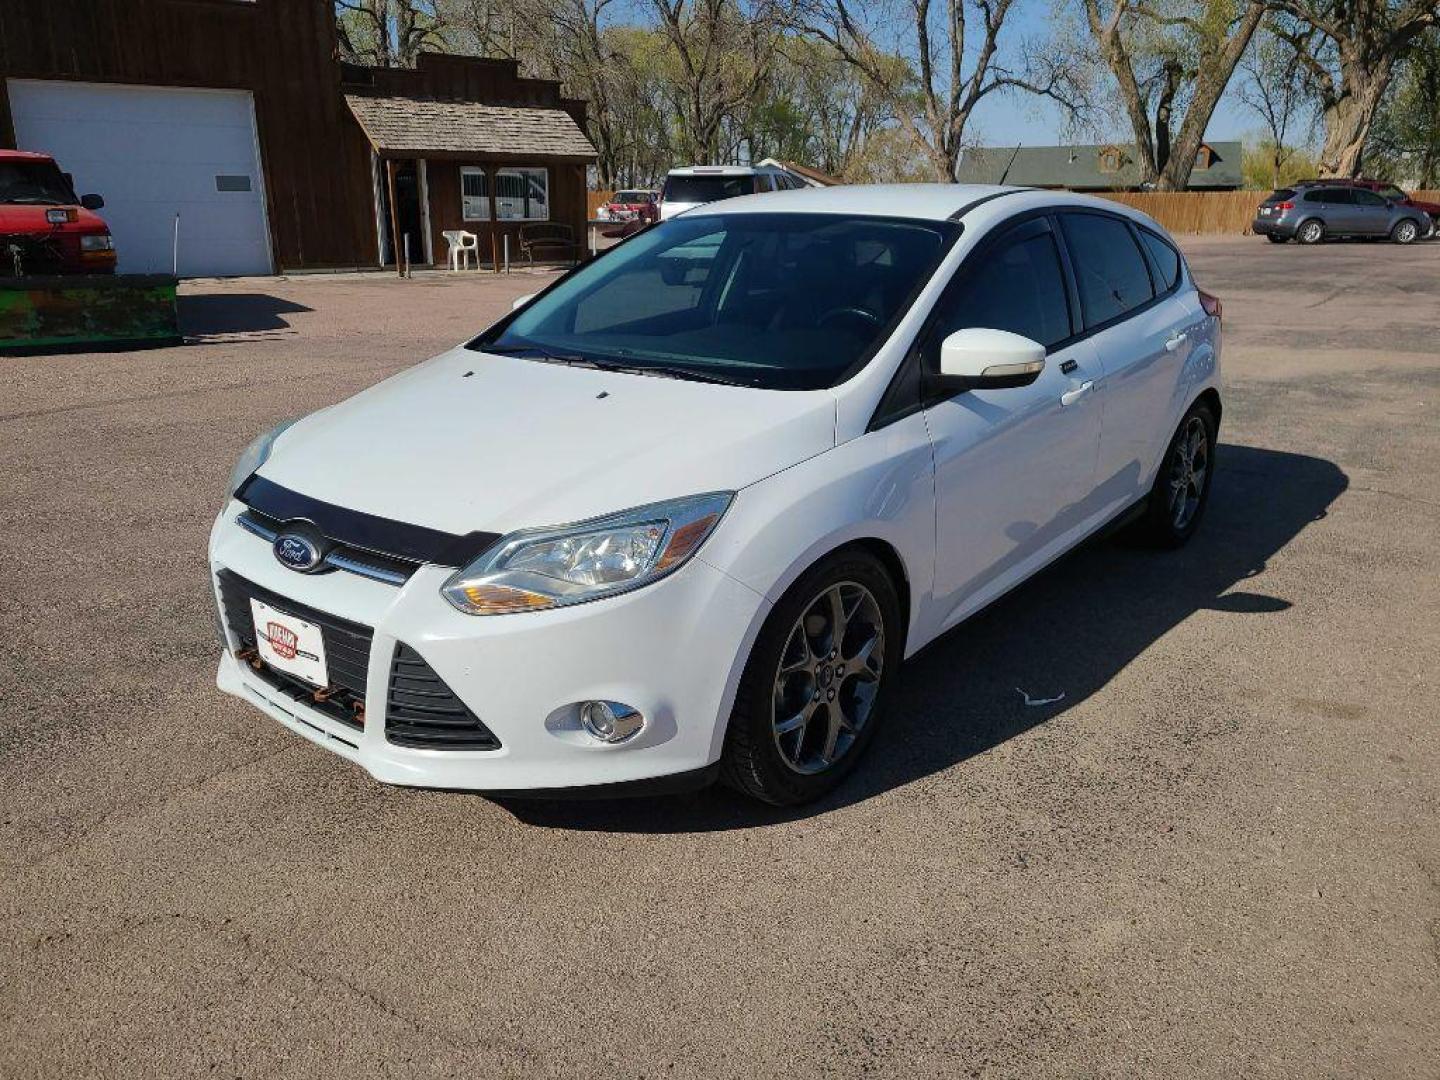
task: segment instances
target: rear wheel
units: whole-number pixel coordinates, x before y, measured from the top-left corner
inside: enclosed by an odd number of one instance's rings
[[[1301,224],[1296,234],[1296,238],[1300,243],[1309,245],[1319,243],[1324,237],[1325,230],[1322,222],[1317,219],[1310,219]]]
[[[830,556],[805,573],[774,607],[752,650],[737,695],[726,737],[720,775],[731,787],[775,805],[794,805],[817,799],[837,786],[856,764],[875,733],[901,653],[902,629],[899,603],[890,576],[878,559],[863,550],[845,550]]]
[[[1418,238],[1420,230],[1418,224],[1410,219],[1404,219],[1396,224],[1391,231],[1390,236],[1391,241],[1398,244],[1410,244]]]
[[[1214,469],[1217,422],[1208,404],[1196,403],[1185,416],[1172,439],[1153,485],[1140,526],[1147,539],[1158,546],[1172,548],[1184,545],[1197,529],[1208,500]]]

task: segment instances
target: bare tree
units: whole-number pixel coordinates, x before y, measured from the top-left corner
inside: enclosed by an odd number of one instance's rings
[[[1041,53],[1027,53],[1020,70],[1003,63],[999,52],[1001,32],[1015,5],[1013,0],[899,0],[898,8],[851,0],[801,0],[800,23],[810,33],[829,44],[845,61],[854,66],[885,100],[901,128],[929,162],[935,179],[953,180],[966,142],[966,130],[976,106],[990,94],[1008,90],[1023,91],[1051,98],[1073,113],[1084,108],[1068,67]],[[899,57],[881,44],[892,39],[904,42]]]
[[[674,103],[684,151],[697,163],[715,163],[720,155],[720,139],[723,122],[755,96],[769,74],[781,32],[783,11],[779,0],[651,0],[662,31],[670,44],[679,68],[674,87]]]
[[[1145,181],[1160,190],[1185,189],[1212,115],[1265,14],[1267,0],[1080,0],[1084,21],[1103,61],[1113,77],[1129,124]]]
[[[445,21],[433,0],[335,0],[338,33],[342,52],[353,61],[379,67],[412,67],[419,53],[426,48],[443,49]]]
[[[1262,118],[1266,126],[1269,146],[1264,148],[1270,157],[1272,170],[1271,185],[1280,186],[1282,171],[1297,149],[1288,142],[1292,126],[1307,111],[1311,99],[1303,75],[1298,52],[1266,29],[1261,32],[1240,62],[1241,78],[1236,89],[1236,97]]]
[[[1281,17],[1276,33],[1291,46],[1317,94],[1324,132],[1319,164],[1322,176],[1355,176],[1360,172],[1365,144],[1399,63],[1427,29],[1440,24],[1440,0],[1271,0]]]

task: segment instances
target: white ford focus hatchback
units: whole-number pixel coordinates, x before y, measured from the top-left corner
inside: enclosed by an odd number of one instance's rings
[[[254,442],[237,466],[209,551],[225,644],[217,683],[303,736],[355,761],[383,782],[496,792],[677,790],[719,778],[773,803],[802,803],[836,786],[877,736],[901,661],[1105,526],[1129,519],[1162,545],[1181,544],[1197,529],[1210,488],[1219,404],[1220,304],[1197,289],[1177,248],[1149,218],[1108,201],[1050,192],[941,184],[792,191],[728,200],[652,227],[561,278],[472,341]]]

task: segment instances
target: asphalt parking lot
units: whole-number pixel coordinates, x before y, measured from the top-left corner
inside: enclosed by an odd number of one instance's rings
[[[748,804],[722,790],[630,804],[526,803],[388,788],[218,692],[204,544],[234,455],[262,427],[335,401],[468,335],[536,284],[532,276],[314,277],[188,284],[182,304],[189,346],[126,354],[0,360],[0,1076],[838,1077],[1429,1077],[1440,1069],[1440,491],[1440,244],[1301,247],[1227,238],[1186,242],[1197,278],[1226,302],[1226,411],[1210,515],[1190,548],[1162,555],[1103,540],[1066,559],[916,659],[867,766],[833,800],[791,815]],[[1017,688],[1062,702],[1026,708]]]

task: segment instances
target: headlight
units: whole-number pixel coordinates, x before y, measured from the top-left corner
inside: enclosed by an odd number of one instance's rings
[[[496,546],[448,579],[441,592],[452,605],[466,614],[489,615],[539,610],[589,601],[641,587],[677,569],[700,548],[730,504],[733,493],[719,492],[668,501],[569,526],[519,531],[501,539]]]
[[[101,235],[83,235],[80,241],[81,251],[86,252],[112,251],[114,247],[112,236],[107,234]]]
[[[254,439],[242,452],[231,473],[225,496],[227,501],[252,474],[262,466],[269,457],[275,440],[296,421],[290,420],[281,423]]]

